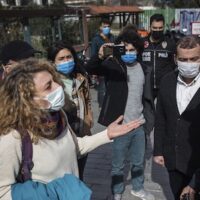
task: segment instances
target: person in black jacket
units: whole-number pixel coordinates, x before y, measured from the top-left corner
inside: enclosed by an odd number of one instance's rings
[[[194,173],[200,166],[200,161],[199,157],[200,147],[199,143],[200,139],[200,125],[199,121],[200,117],[200,62],[200,43],[199,38],[192,36],[186,36],[181,39],[177,45],[177,51],[176,60],[178,68],[178,71],[174,71],[165,76],[161,82],[158,98],[156,112],[156,119],[154,137],[154,161],[158,164],[164,166],[168,169],[171,189],[176,200],[180,200],[180,195],[183,188],[188,185]]]
[[[125,137],[121,137],[113,142],[112,170],[112,189],[114,200],[120,200],[124,191],[124,184],[123,180],[124,168],[124,164],[125,160],[128,155],[131,162],[132,186],[131,194],[145,200],[153,200],[154,196],[146,191],[145,191],[143,186],[144,178],[144,164],[145,142],[145,132],[149,134],[153,127],[153,115],[154,109],[153,98],[151,94],[150,85],[148,79],[150,80],[150,72],[148,68],[143,68],[138,61],[137,56],[143,51],[143,44],[142,40],[136,32],[132,31],[125,31],[116,40],[119,46],[113,46],[113,44],[104,44],[99,51],[99,55],[91,58],[86,67],[86,69],[89,73],[101,75],[105,77],[106,92],[98,122],[104,126],[108,126],[109,122],[116,118],[117,116],[124,115],[124,119],[123,123],[135,119],[139,119],[142,125],[134,131],[132,131]],[[108,47],[113,48],[113,55],[109,56],[105,58],[105,51]]]
[[[150,34],[146,37],[144,39],[144,50],[142,56],[142,61],[145,66],[148,67],[152,68],[151,80],[151,84],[153,92],[154,98],[158,97],[157,96],[157,93],[159,89],[160,82],[163,76],[172,71],[175,67],[174,58],[175,50],[176,46],[175,41],[164,36],[164,22],[165,22],[164,18],[162,14],[155,14],[151,16],[150,21]]]

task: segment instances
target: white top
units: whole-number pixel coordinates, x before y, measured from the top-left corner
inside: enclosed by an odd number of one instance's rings
[[[91,151],[97,147],[103,144],[111,142],[107,135],[107,130],[99,133],[92,136],[86,136],[82,138],[76,137],[67,127],[58,138],[51,140],[44,138],[40,140],[38,144],[33,144],[33,160],[34,166],[31,172],[33,180],[38,182],[47,183],[57,178],[62,177],[65,173],[70,173],[78,176],[77,158],[77,154],[83,154],[87,153]],[[12,130],[9,134],[0,136],[0,200],[11,200],[11,185],[16,182],[16,177],[19,171],[20,165],[22,159],[21,142],[20,135],[16,130]]]
[[[178,76],[177,80],[176,96],[178,109],[180,114],[182,114],[185,110],[193,97],[199,88],[200,86],[200,74],[189,84],[185,83],[180,76]]]

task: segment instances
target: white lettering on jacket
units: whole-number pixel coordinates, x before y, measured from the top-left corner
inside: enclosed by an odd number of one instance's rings
[[[142,61],[151,61],[151,52],[143,52],[142,57]]]
[[[166,52],[164,53],[158,53],[158,57],[161,58],[168,58],[168,53]]]

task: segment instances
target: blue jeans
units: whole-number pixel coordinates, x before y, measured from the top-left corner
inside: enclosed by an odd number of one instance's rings
[[[112,168],[111,174],[112,176],[112,186],[111,184],[113,194],[122,194],[124,191],[125,186],[124,185],[124,171],[125,161],[127,158],[130,160],[131,174],[131,181],[133,190],[137,191],[141,189],[143,189],[144,177],[144,165],[145,143],[145,134],[143,128],[143,126],[140,126],[140,127],[134,130],[123,136],[121,136],[115,139],[113,143]]]

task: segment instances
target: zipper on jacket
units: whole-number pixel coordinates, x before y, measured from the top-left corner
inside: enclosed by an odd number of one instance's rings
[[[156,50],[154,48],[154,67],[153,66],[154,72],[153,77],[154,85],[154,89],[156,89],[156,75],[155,72],[156,74],[156,70],[155,67],[156,68],[155,64]]]

